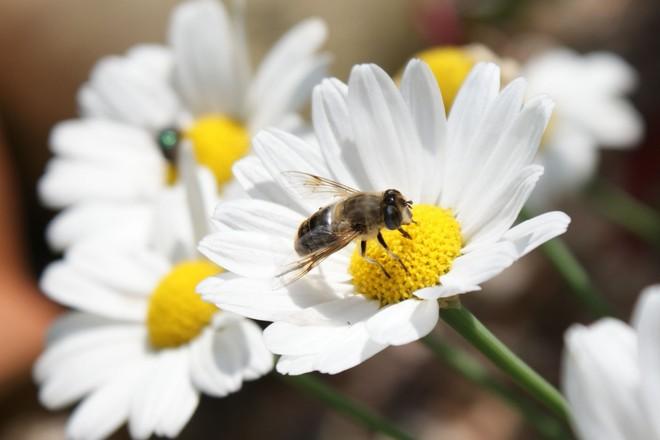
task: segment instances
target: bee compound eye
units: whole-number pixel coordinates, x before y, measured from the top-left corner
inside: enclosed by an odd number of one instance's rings
[[[160,131],[157,136],[157,142],[160,150],[165,159],[170,162],[174,162],[176,158],[178,144],[179,144],[181,136],[180,132],[175,128],[167,128]]]

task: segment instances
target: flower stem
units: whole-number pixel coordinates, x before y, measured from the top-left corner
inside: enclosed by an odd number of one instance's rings
[[[397,427],[385,419],[371,411],[369,408],[343,395],[313,375],[309,374],[297,376],[279,376],[286,382],[321,401],[334,409],[373,430],[398,440],[412,440],[414,437],[402,431]]]
[[[660,248],[660,213],[645,205],[621,189],[612,184],[601,179],[596,181],[590,186],[589,191],[590,198],[596,209],[612,222],[624,228],[641,239],[659,248]]]
[[[551,262],[564,279],[574,293],[578,300],[582,302],[588,311],[596,318],[615,315],[612,306],[598,293],[585,269],[562,240],[556,238],[543,244],[540,249]]]
[[[481,387],[490,391],[522,414],[532,428],[544,438],[551,440],[560,440],[572,438],[561,423],[552,417],[547,416],[531,405],[529,401],[502,384],[489,374],[487,370],[476,360],[467,353],[459,349],[452,347],[441,340],[428,335],[420,341],[448,366],[466,379]]]
[[[561,394],[557,390],[519,358],[482,324],[471,312],[461,305],[448,308],[441,308],[440,317],[457,332],[490,360],[499,368],[506,373],[520,386],[532,396],[551,410],[564,422],[568,422],[569,411],[567,403]]]
[[[568,285],[578,299],[595,318],[614,315],[613,307],[600,295],[591,280],[587,272],[565,243],[560,238],[555,238],[543,244],[540,248],[541,252],[547,257]],[[523,210],[520,217],[527,220],[533,216]]]

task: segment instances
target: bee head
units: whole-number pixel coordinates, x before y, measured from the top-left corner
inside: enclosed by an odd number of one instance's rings
[[[408,200],[396,189],[388,189],[383,194],[383,208],[384,222],[387,228],[392,230],[397,229],[402,225],[409,224],[412,222],[412,213],[411,209],[412,205],[412,201]]]

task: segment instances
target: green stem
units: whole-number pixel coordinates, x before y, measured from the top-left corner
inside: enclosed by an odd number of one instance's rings
[[[426,346],[448,366],[466,379],[481,387],[490,391],[522,414],[532,428],[536,430],[539,435],[550,440],[559,440],[570,439],[571,437],[562,424],[553,418],[547,416],[531,406],[529,401],[511,390],[493,378],[481,364],[468,354],[458,349],[452,347],[440,340],[431,336],[427,336],[421,340]]]
[[[561,394],[551,385],[512,352],[475,317],[471,312],[461,305],[449,308],[441,308],[440,315],[442,319],[504,372],[511,376],[514,381],[532,396],[551,410],[564,422],[568,422],[569,411],[567,403]]]
[[[615,315],[612,306],[598,293],[585,269],[562,240],[556,238],[547,242],[541,246],[540,250],[551,262],[569,286],[579,301],[581,301],[591,314],[596,318]]]
[[[402,431],[397,427],[373,412],[368,408],[361,404],[343,395],[332,388],[316,377],[310,374],[296,376],[279,376],[286,382],[323,402],[343,414],[371,429],[379,432],[397,440],[413,440],[412,436]]]
[[[602,180],[597,180],[591,186],[588,193],[591,197],[591,201],[600,212],[611,221],[627,230],[641,239],[659,248],[660,248],[660,213],[645,205],[621,189],[612,184]]]
[[[543,244],[540,248],[541,252],[547,257],[568,285],[578,299],[595,318],[614,315],[614,309],[598,292],[591,280],[587,272],[565,243],[560,238],[555,238]],[[522,219],[528,219],[532,217],[528,212],[524,211],[520,213]]]

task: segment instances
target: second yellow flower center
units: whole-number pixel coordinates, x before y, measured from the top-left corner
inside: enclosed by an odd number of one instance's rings
[[[249,149],[250,143],[249,133],[241,124],[223,115],[209,115],[196,120],[194,124],[184,132],[184,137],[191,141],[197,161],[211,170],[215,176],[218,184],[222,185],[228,182],[232,176],[231,170],[234,162],[246,155]]]
[[[369,240],[366,255],[380,262],[389,274],[389,279],[378,266],[369,262],[361,256],[359,246],[355,250],[350,263],[349,269],[356,291],[370,298],[379,300],[382,305],[395,303],[411,298],[416,290],[437,285],[441,276],[449,271],[455,258],[459,256],[462,246],[460,226],[450,211],[431,205],[415,205],[413,209],[413,218],[417,224],[411,224],[403,227],[412,238],[405,238],[399,231],[382,229],[382,234],[391,251],[398,255],[409,271],[405,271],[398,261],[390,256],[376,240]]]
[[[166,182],[171,185],[176,183],[178,177],[175,166],[177,150],[182,139],[186,139],[191,142],[197,162],[205,166],[213,172],[217,183],[220,187],[232,178],[232,167],[234,162],[246,155],[250,145],[250,136],[246,129],[239,123],[234,120],[223,115],[212,114],[197,119],[192,125],[182,132],[172,128],[165,129],[160,132],[157,140],[162,153],[169,162],[165,177]]]
[[[475,64],[475,60],[467,51],[457,47],[436,47],[421,52],[415,56],[428,64],[440,88],[445,108],[448,113],[458,92],[462,84]]]
[[[221,269],[209,262],[200,260],[180,263],[161,279],[150,298],[146,323],[150,344],[156,348],[165,348],[176,347],[186,343],[198,336],[201,331],[208,325],[213,315],[219,310],[215,305],[204,302],[195,291],[197,284],[207,277],[220,273]]]

